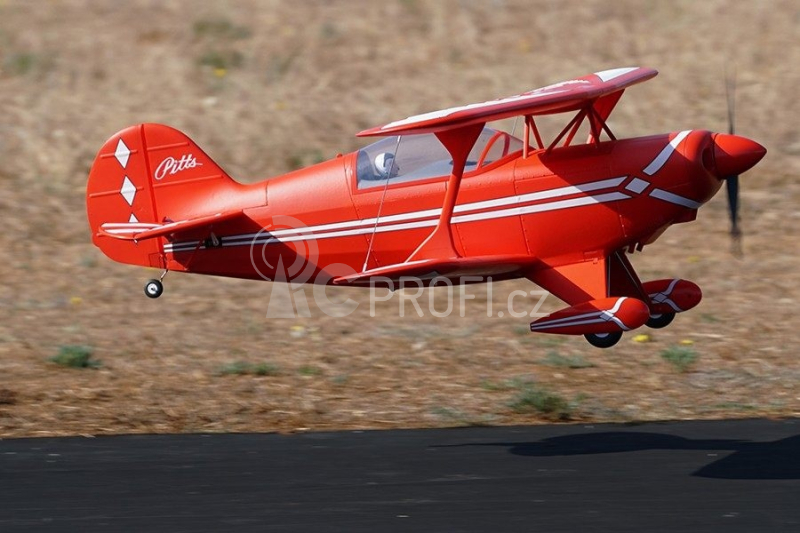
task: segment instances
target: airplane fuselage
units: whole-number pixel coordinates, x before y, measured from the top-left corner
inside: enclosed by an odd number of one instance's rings
[[[555,266],[608,255],[613,251],[651,243],[671,224],[693,220],[698,207],[715,195],[723,182],[709,169],[714,134],[704,131],[686,132],[534,151],[525,159],[519,151],[464,175],[452,221],[454,245],[460,256],[527,255],[543,266]],[[270,180],[241,186],[235,194],[220,195],[206,210],[222,211],[236,205],[249,205],[244,211],[253,224],[224,226],[215,232],[218,242],[198,245],[197,241],[166,243],[167,269],[245,278],[279,280],[294,277],[289,266],[300,263],[298,255],[315,266],[305,282],[329,283],[332,277],[329,267],[334,264],[337,276],[344,267],[355,272],[404,262],[429,234],[439,218],[448,175],[423,180],[359,188],[355,172],[356,152]],[[524,276],[524,271],[500,271],[496,277],[509,278]],[[279,257],[286,274],[277,271]]]

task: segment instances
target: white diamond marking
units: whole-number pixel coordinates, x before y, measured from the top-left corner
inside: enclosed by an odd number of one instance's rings
[[[625,189],[639,194],[647,188],[650,184],[648,181],[642,180],[638,178],[634,178],[625,188]]]
[[[126,168],[129,158],[130,150],[120,137],[117,145],[116,150],[114,154],[116,158],[123,168]]]
[[[125,176],[122,187],[120,192],[129,205],[133,205],[134,200],[136,193],[136,188],[127,176]]]
[[[131,213],[128,223],[138,223],[139,221],[133,213]]]

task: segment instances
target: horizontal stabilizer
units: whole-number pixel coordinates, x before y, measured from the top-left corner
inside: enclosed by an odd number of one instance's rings
[[[161,237],[182,235],[205,228],[209,228],[214,225],[243,215],[243,210],[233,210],[227,212],[180,221],[163,224],[133,223],[106,223],[101,225],[98,236],[103,236],[132,241],[139,241]]]

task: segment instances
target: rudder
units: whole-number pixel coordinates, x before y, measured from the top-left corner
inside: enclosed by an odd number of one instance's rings
[[[157,124],[142,124],[124,129],[109,138],[100,150],[90,172],[87,187],[87,212],[94,243],[111,259],[123,263],[164,268],[163,238],[137,242],[110,238],[99,231],[103,224],[112,224],[118,228],[118,232],[138,232],[164,223],[196,217],[213,211],[239,187],[224,171],[187,136],[174,128]]]

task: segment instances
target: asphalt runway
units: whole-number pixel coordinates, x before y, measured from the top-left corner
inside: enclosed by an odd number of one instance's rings
[[[371,531],[548,531],[643,531],[733,532],[800,531],[800,420],[749,420],[735,421],[662,423],[634,425],[564,425],[523,427],[320,433],[292,435],[250,434],[21,439],[0,441],[0,532],[15,531]]]

